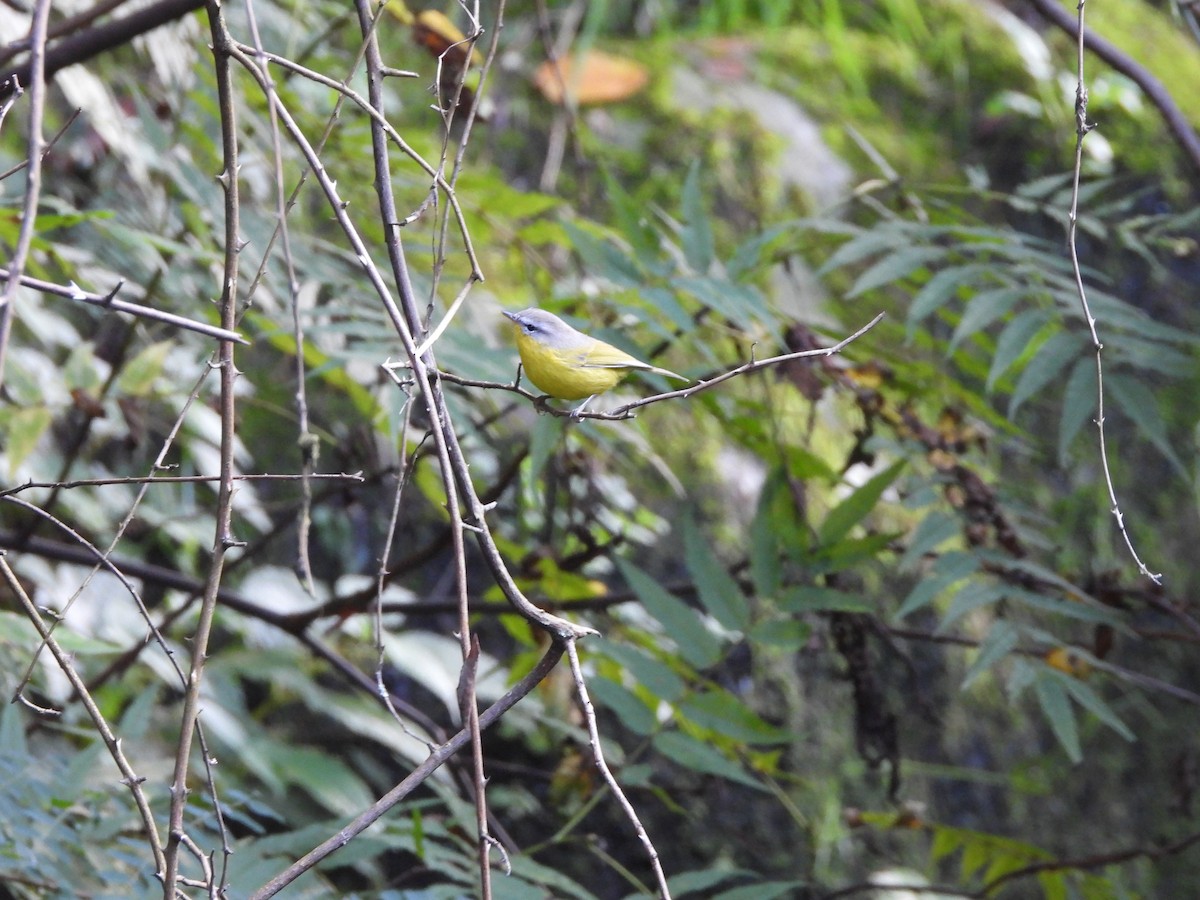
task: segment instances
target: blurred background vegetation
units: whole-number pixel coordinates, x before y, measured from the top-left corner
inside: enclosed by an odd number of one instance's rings
[[[417,74],[385,81],[388,120],[416,154],[447,169],[483,274],[434,347],[440,369],[466,380],[511,383],[518,368],[500,310],[539,305],[638,355],[698,380],[763,356],[830,345],[885,311],[885,320],[838,356],[794,361],[616,421],[568,422],[503,389],[444,384],[475,483],[511,570],[534,601],[602,633],[580,644],[610,763],[643,819],[678,898],[876,896],[885,880],[961,896],[1182,897],[1199,881],[1196,610],[1197,310],[1200,171],[1131,76],[1090,55],[1078,248],[1104,351],[1107,454],[1130,536],[1162,586],[1139,574],[1114,527],[1097,445],[1095,359],[1064,242],[1075,148],[1075,39],[1019,0],[530,3],[482,4],[478,62],[497,49],[446,131],[429,37],[391,0],[376,26],[385,64]],[[241,157],[241,275],[237,470],[248,474],[301,472],[298,354],[319,473],[362,476],[301,481],[239,481],[234,501],[234,552],[205,672],[202,715],[219,794],[204,789],[200,758],[186,826],[237,898],[248,894],[388,790],[459,726],[457,617],[446,497],[422,408],[380,366],[404,351],[311,178],[288,215],[294,274],[274,238],[278,206],[308,167],[285,141],[277,173],[266,98],[251,77],[234,70]],[[151,475],[216,475],[220,436],[210,338],[24,289],[17,298],[0,405],[0,540],[24,588],[62,623],[56,631],[136,765],[157,815],[166,815],[181,685],[124,587],[107,571],[90,578],[86,542],[108,549],[142,485],[25,486]],[[199,9],[54,76],[44,132],[52,136],[28,275],[129,300],[215,323],[224,247],[219,113],[205,11]],[[159,891],[129,792],[57,667],[7,587],[0,587],[0,685],[29,701],[0,710],[0,892],[5,896],[139,896]],[[494,896],[618,898],[654,892],[643,848],[593,766],[569,673],[560,670],[483,735],[493,832],[512,861]],[[478,890],[468,763],[457,758],[378,825],[302,878],[284,896],[463,897]],[[213,482],[152,484],[112,552],[173,652],[186,659],[216,529]],[[277,64],[270,71],[282,100],[314,144],[371,251],[385,259],[366,115],[328,86]],[[233,34],[364,94],[358,21],[345,3],[225,4]],[[393,146],[391,163],[410,275],[436,326],[473,270],[446,196],[420,166]],[[1162,82],[1194,127],[1200,62],[1191,13],[1171,2],[1088,3],[1088,25]],[[506,605],[470,544],[468,559],[483,704],[530,670],[547,640]],[[12,253],[25,195],[20,170],[1,182],[0,242]],[[18,100],[0,130],[0,170],[26,159],[25,111]],[[1,8],[5,67],[16,64],[29,15]],[[347,670],[387,685],[402,714],[394,718]],[[649,378],[596,401],[601,410],[666,385]],[[549,59],[593,60],[562,80],[544,68]],[[313,584],[297,566],[305,532]],[[222,855],[217,802],[234,852]],[[462,8],[438,9],[469,34]]]

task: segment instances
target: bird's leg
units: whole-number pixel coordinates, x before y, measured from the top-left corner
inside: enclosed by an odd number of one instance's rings
[[[596,395],[594,394],[585,399],[579,406],[572,410],[570,414],[571,418],[577,419],[581,418],[583,412],[587,406]]]

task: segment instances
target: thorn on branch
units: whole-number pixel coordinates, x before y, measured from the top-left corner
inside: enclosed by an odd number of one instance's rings
[[[117,294],[122,288],[125,282],[125,279],[120,279],[112,289],[112,290],[103,296],[101,305],[107,308],[110,307]]]

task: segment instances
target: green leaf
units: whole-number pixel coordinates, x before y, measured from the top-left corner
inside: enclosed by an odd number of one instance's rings
[[[711,615],[725,628],[734,631],[743,631],[750,625],[750,612],[746,599],[737,583],[730,575],[713,550],[705,541],[692,517],[688,516],[683,521],[684,554],[686,564],[697,588],[700,601]]]
[[[768,252],[779,239],[794,232],[795,223],[786,222],[767,229],[740,244],[726,261],[725,266],[726,275],[732,280],[737,280],[747,274],[759,270],[770,258]]]
[[[100,373],[98,363],[94,355],[92,342],[83,342],[73,348],[62,370],[62,376],[65,387],[72,389],[78,388],[88,391],[92,391],[101,386],[104,380]]]
[[[1187,477],[1186,466],[1175,452],[1168,435],[1166,425],[1159,411],[1159,400],[1146,384],[1134,378],[1116,374],[1105,374],[1105,389],[1111,396],[1115,404],[1137,427],[1141,436],[1149,440],[1172,465],[1181,477]]]
[[[987,635],[980,645],[976,656],[964,677],[962,686],[965,690],[980,676],[1005,657],[1017,646],[1019,634],[1016,628],[1006,620],[1001,619],[993,623]]]
[[[52,423],[53,418],[51,412],[42,405],[22,409],[6,408],[0,407],[0,446],[6,448],[10,479],[15,477],[17,471],[34,450],[42,436]]]
[[[867,258],[888,250],[896,249],[910,244],[911,240],[905,231],[898,228],[884,226],[866,230],[841,245],[818,269],[816,274],[822,277],[839,268],[855,264]]]
[[[684,680],[662,661],[651,656],[645,651],[639,648],[617,643],[603,638],[597,638],[589,642],[589,646],[620,664],[643,687],[665,702],[673,703],[683,696],[687,688]]]
[[[1048,720],[1057,739],[1071,761],[1076,764],[1082,760],[1082,756],[1076,720],[1069,698],[1057,673],[1052,670],[1046,669],[1037,672],[1034,682],[1035,695],[1042,711]]]
[[[1058,173],[1038,178],[1019,186],[1015,192],[1015,196],[1033,199],[1046,199],[1068,186],[1072,176],[1068,173]]]
[[[969,264],[952,267],[938,271],[918,291],[909,307],[907,318],[907,341],[911,341],[919,324],[955,297],[960,289],[974,287],[977,278],[991,270],[990,266],[982,264]]]
[[[959,579],[945,576],[923,578],[917,583],[905,598],[900,607],[892,616],[893,621],[898,622],[910,614],[927,606]]]
[[[634,288],[639,286],[644,280],[641,270],[630,253],[610,240],[598,237],[571,222],[565,222],[563,226],[574,248],[589,273],[610,282],[620,288]]]
[[[622,574],[647,611],[663,626],[665,632],[676,644],[685,660],[698,668],[705,668],[717,662],[721,655],[721,644],[705,625],[697,612],[667,591],[646,573],[627,561],[618,559],[617,564]]]
[[[303,348],[304,360],[311,378],[317,378],[347,395],[353,403],[355,409],[367,419],[373,420],[381,408],[372,393],[360,384],[340,365],[335,365],[332,359],[321,351],[310,341],[305,341]],[[251,310],[246,313],[245,320],[253,324],[273,347],[292,356],[297,352],[295,340],[290,332],[280,329],[271,318]]]
[[[1066,872],[1060,871],[1043,871],[1037,873],[1037,880],[1042,892],[1042,900],[1068,900],[1069,895]],[[1096,892],[1096,896],[1106,896],[1111,885]],[[1082,896],[1091,896],[1085,892]]]
[[[537,219],[518,228],[516,234],[520,241],[533,247],[551,246],[556,247],[565,246],[568,242],[568,238],[562,223],[549,219]]]
[[[962,845],[965,839],[964,835],[959,829],[933,825],[934,835],[930,850],[931,861],[936,862],[957,851]]]
[[[756,623],[747,633],[749,640],[754,643],[789,650],[797,650],[807,644],[812,634],[812,627],[806,622],[794,619],[771,619]]]
[[[852,528],[874,509],[883,493],[896,479],[906,464],[906,460],[901,459],[873,477],[856,490],[825,517],[818,532],[821,545],[834,544],[846,536]]]
[[[741,869],[714,869],[710,868],[681,873],[671,876],[667,881],[672,897],[683,897],[689,894],[701,893],[705,898],[711,897],[711,889],[719,884],[736,879],[741,880],[756,876],[752,871]]]
[[[817,611],[864,612],[868,613],[876,611],[876,605],[861,595],[818,586],[801,586],[787,591],[779,600],[779,605],[782,610],[794,613],[812,612]]]
[[[1110,705],[1095,693],[1090,686],[1078,679],[1065,674],[1055,672],[1056,675],[1060,675],[1070,695],[1082,706],[1089,711],[1126,740],[1131,742],[1136,740],[1136,736],[1132,731],[1117,715]]]
[[[593,676],[589,681],[589,689],[592,695],[600,704],[614,713],[624,726],[639,735],[648,736],[654,733],[658,727],[653,711],[649,709],[643,701],[625,687],[603,676]]]
[[[1110,343],[1105,343],[1106,360],[1120,361],[1132,367],[1147,369],[1167,376],[1173,379],[1186,377],[1192,370],[1194,358],[1192,354],[1180,352],[1157,341],[1142,340],[1137,336],[1123,334]]]
[[[846,295],[846,299],[853,299],[863,294],[908,277],[918,270],[922,270],[932,261],[945,257],[947,252],[945,248],[933,247],[907,246],[890,253],[874,263],[858,277]]]
[[[1011,368],[1014,363],[1026,352],[1035,336],[1045,325],[1048,320],[1048,313],[1039,309],[1031,309],[1018,314],[1006,326],[998,338],[985,388],[989,393],[993,388],[996,381]]]
[[[1060,598],[1028,590],[1013,588],[1008,595],[1010,599],[1041,610],[1092,624],[1104,624],[1119,628],[1124,624],[1121,615],[1114,610],[1091,601],[1087,602]]]
[[[970,881],[972,876],[987,864],[994,854],[994,848],[989,841],[976,839],[964,842],[963,851],[960,861],[960,876],[963,881]]]
[[[899,569],[903,572],[913,571],[922,560],[927,553],[931,553],[944,543],[959,536],[961,526],[956,516],[940,510],[935,510],[922,519],[911,536],[899,563]]]
[[[780,466],[771,470],[760,493],[757,510],[750,527],[750,572],[758,596],[771,596],[778,592],[782,583],[781,536],[787,534],[804,534],[804,524],[798,520],[795,504],[790,491],[787,472]]]
[[[685,257],[692,271],[699,274],[706,274],[710,270],[715,256],[713,236],[707,210],[704,203],[699,161],[695,160],[690,167],[681,193],[681,212],[684,223],[680,238]]]
[[[670,279],[670,285],[673,289],[690,295],[723,318],[743,326],[753,320],[762,319],[765,305],[753,287],[745,285],[733,285],[723,279],[704,276],[680,276]]]
[[[753,884],[727,890],[713,896],[711,900],[775,900],[780,897],[794,897],[802,895],[804,888],[808,887],[808,882],[796,880],[794,881],[761,881]]]
[[[968,613],[980,608],[994,604],[1008,594],[1011,589],[1009,586],[991,580],[977,579],[969,581],[958,590],[937,629],[939,633],[943,633],[955,622]]]
[[[1060,331],[1052,336],[1041,345],[1026,366],[1017,382],[1009,402],[1008,415],[1010,419],[1015,418],[1018,409],[1025,400],[1039,392],[1059,376],[1066,366],[1076,360],[1084,340],[1078,335],[1064,331]]]
[[[877,561],[882,553],[891,554],[896,541],[903,536],[901,532],[870,533],[859,538],[846,538],[834,544],[823,547],[812,554],[808,562],[810,573],[823,573],[841,571],[867,561]]]
[[[124,366],[117,381],[117,389],[122,394],[135,397],[143,397],[150,394],[156,381],[161,374],[168,355],[174,343],[170,341],[160,341],[145,348]]]
[[[1094,420],[1097,396],[1095,360],[1089,356],[1078,360],[1067,379],[1063,394],[1062,414],[1059,425],[1058,457],[1061,464],[1066,465],[1069,448],[1084,423],[1090,419]]]
[[[558,416],[540,415],[536,419],[530,432],[530,445],[528,461],[528,483],[532,486],[540,479],[548,462],[561,442],[566,425],[565,420]]]
[[[1007,287],[977,293],[967,302],[959,322],[954,331],[948,346],[947,355],[952,354],[963,340],[985,329],[994,322],[1006,316],[1026,293],[1024,288],[1014,287]]]
[[[28,759],[28,750],[23,722],[22,706],[6,703],[0,711],[0,756],[4,756],[14,759]]]
[[[731,761],[714,747],[679,731],[666,731],[653,736],[652,742],[657,752],[673,762],[700,773],[718,777],[762,791],[767,792],[760,782],[742,767]]]
[[[353,770],[339,759],[316,749],[278,744],[271,751],[270,760],[281,778],[287,783],[306,792],[330,811],[338,815],[350,815],[370,804],[372,800],[371,791]]]
[[[679,715],[706,729],[742,742],[753,744],[786,744],[794,737],[789,730],[770,725],[745,705],[741,699],[719,687],[691,695],[676,707]]]
[[[678,300],[673,292],[664,288],[654,287],[641,288],[640,293],[647,306],[666,318],[673,328],[685,333],[692,331],[695,326],[691,316]]]
[[[959,551],[952,551],[941,556],[935,563],[930,576],[918,582],[914,587],[893,617],[893,621],[898,621],[913,612],[929,604],[945,590],[954,584],[968,577],[978,570],[980,564],[978,558],[973,555]]]
[[[577,883],[557,867],[539,863],[526,854],[514,854],[511,864],[514,877],[510,886],[508,878],[498,877],[493,881],[494,900],[523,900],[551,896],[558,900],[597,900],[596,895]],[[427,891],[405,891],[400,893],[400,897],[405,898],[417,896],[424,897]],[[463,890],[448,894],[437,894],[438,897],[459,896],[470,896],[471,890]]]

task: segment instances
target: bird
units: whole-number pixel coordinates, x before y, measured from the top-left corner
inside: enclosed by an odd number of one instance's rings
[[[646,363],[607,343],[589,336],[571,326],[555,315],[539,308],[532,307],[516,312],[503,312],[514,324],[518,350],[524,370],[534,385],[550,397],[567,400],[584,400],[573,412],[571,416],[578,417],[595,396],[611,389],[632,371],[652,372],[682,381],[690,380],[672,371]]]

